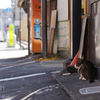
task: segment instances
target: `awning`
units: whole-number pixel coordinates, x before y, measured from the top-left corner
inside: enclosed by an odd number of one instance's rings
[[[19,0],[17,4],[17,5],[19,8],[23,8],[26,13],[28,13],[28,0]]]
[[[22,5],[25,0],[19,0],[17,4],[18,7],[21,8],[22,8]]]

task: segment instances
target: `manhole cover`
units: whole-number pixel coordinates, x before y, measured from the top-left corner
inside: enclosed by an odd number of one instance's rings
[[[78,91],[82,94],[89,94],[100,93],[100,86],[94,86],[96,87],[93,87],[83,88]]]

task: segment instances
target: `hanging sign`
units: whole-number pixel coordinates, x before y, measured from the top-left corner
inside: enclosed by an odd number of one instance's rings
[[[9,31],[10,35],[9,44],[10,46],[14,46],[14,37],[13,39],[14,31],[14,25],[12,24],[10,25],[9,26]]]

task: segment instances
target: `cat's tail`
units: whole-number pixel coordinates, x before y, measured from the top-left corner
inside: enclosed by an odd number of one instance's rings
[[[93,83],[95,81],[93,80],[89,80],[89,83]]]

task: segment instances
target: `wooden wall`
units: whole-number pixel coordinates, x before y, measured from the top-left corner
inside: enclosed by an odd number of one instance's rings
[[[27,14],[21,21],[21,40],[24,41],[28,41],[28,33],[27,20]]]

